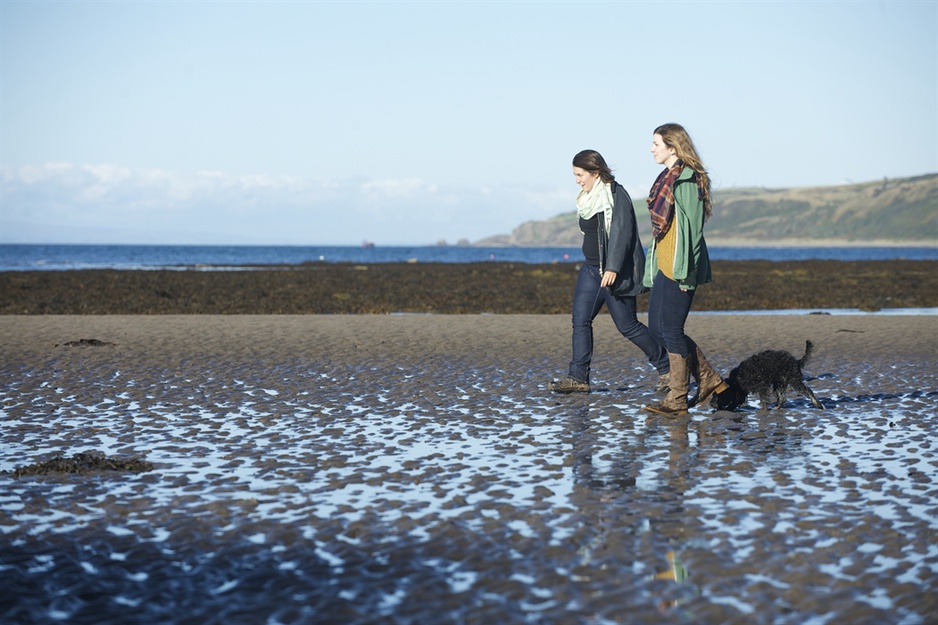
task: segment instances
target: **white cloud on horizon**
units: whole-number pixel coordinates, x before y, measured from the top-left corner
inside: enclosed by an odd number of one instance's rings
[[[419,178],[329,180],[265,174],[237,175],[216,171],[176,172],[154,169],[137,169],[107,164],[73,164],[58,162],[44,165],[0,169],[0,243],[15,243],[324,244],[347,245],[369,240],[388,245],[426,245],[442,240],[454,243],[461,239],[473,240],[508,232],[524,221],[547,218],[569,209],[572,199],[570,191],[533,189],[516,186],[442,187]]]

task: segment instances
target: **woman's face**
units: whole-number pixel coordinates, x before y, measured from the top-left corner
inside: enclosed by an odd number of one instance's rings
[[[656,163],[670,167],[678,160],[675,149],[666,145],[660,134],[654,134],[653,138],[653,142],[651,150]]]
[[[590,192],[599,176],[599,172],[590,172],[574,165],[573,170],[576,182],[586,193]]]

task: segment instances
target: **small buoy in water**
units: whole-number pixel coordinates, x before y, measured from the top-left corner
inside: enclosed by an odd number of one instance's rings
[[[569,254],[565,253],[563,256],[564,260],[568,260],[569,258]]]
[[[494,254],[490,254],[489,256],[490,260],[494,260],[495,256]]]
[[[320,261],[324,261],[324,255],[320,255],[319,258]]]

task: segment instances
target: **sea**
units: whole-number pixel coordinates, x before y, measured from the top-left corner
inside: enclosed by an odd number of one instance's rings
[[[364,264],[410,262],[435,263],[511,262],[535,264],[582,261],[582,253],[578,247],[492,247],[436,245],[430,246],[317,246],[129,245],[43,244],[0,244],[0,271],[54,271],[87,269],[220,271],[309,263],[347,263]],[[938,260],[938,247],[715,247],[709,249],[712,260],[765,260],[770,261],[835,260],[844,261],[901,259],[916,260]]]

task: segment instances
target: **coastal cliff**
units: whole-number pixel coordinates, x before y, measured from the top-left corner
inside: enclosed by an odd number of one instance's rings
[[[921,176],[833,186],[772,189],[762,188],[740,188],[714,190],[714,215],[707,227],[707,240],[712,245],[794,245],[805,246],[906,244],[919,246],[938,245],[938,173]],[[545,220],[522,223],[510,233],[485,238],[474,243],[485,246],[578,246],[582,239],[574,211]],[[647,243],[650,238],[650,226],[643,196],[632,195],[642,240]]]

